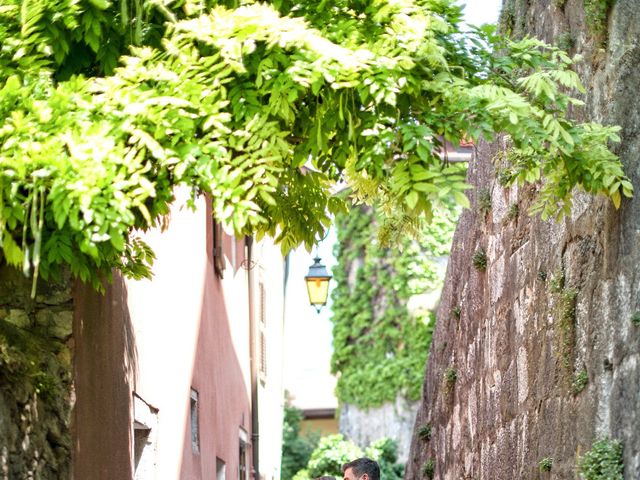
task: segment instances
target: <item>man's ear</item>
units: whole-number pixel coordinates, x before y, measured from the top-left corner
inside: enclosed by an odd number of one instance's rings
[[[364,473],[360,480],[369,480],[369,478],[367,473]]]

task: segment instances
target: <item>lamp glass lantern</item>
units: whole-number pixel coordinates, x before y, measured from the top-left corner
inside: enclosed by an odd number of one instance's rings
[[[315,307],[317,312],[319,313],[321,309],[327,302],[330,281],[332,277],[327,271],[326,267],[321,262],[321,258],[317,255],[314,259],[314,263],[309,267],[309,271],[305,278],[310,304]]]

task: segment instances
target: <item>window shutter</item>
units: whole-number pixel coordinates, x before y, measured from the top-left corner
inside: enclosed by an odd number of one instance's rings
[[[267,375],[267,348],[266,325],[266,290],[264,285],[261,281],[259,284],[259,356],[259,375],[262,382],[265,383]]]

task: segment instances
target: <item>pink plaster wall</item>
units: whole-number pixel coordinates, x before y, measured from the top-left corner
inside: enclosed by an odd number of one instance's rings
[[[77,400],[75,412],[76,451],[74,461],[76,479],[109,480],[132,478],[131,448],[132,396],[134,391],[147,403],[158,409],[156,468],[157,480],[216,479],[216,456],[226,462],[226,479],[236,479],[238,470],[239,428],[243,427],[251,439],[251,427],[247,272],[240,267],[244,252],[244,242],[227,237],[224,243],[225,253],[231,258],[230,248],[236,247],[236,269],[228,264],[223,281],[215,276],[210,253],[212,233],[210,211],[202,198],[195,212],[180,207],[181,197],[172,211],[170,226],[166,232],[150,232],[144,237],[157,254],[153,280],[113,284],[105,297],[96,296],[85,287],[78,288],[76,319],[76,378]],[[192,451],[190,424],[190,390],[193,386],[199,393],[200,448],[197,454]],[[130,337],[130,343],[122,343],[126,336]]]

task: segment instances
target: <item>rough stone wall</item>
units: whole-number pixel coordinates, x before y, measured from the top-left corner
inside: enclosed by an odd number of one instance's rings
[[[71,479],[71,459],[70,412],[74,401],[71,375],[72,355],[72,331],[73,305],[70,284],[66,279],[57,284],[40,284],[35,300],[30,298],[31,282],[14,269],[4,266],[0,259],[0,480],[30,479],[47,480]]]
[[[340,408],[339,431],[359,446],[363,448],[381,438],[390,438],[397,441],[398,462],[405,463],[408,459],[411,440],[410,432],[414,424],[418,407],[418,402],[411,402],[398,396],[395,403],[387,403],[379,407],[363,409],[351,404],[342,404]]]
[[[586,117],[622,126],[622,143],[616,148],[636,189],[636,197],[616,211],[607,200],[578,194],[571,216],[555,224],[526,216],[535,187],[502,189],[497,183],[490,158],[501,147],[500,142],[480,145],[468,177],[476,192],[471,194],[473,207],[463,214],[456,233],[425,378],[423,400],[417,415],[406,479],[425,478],[421,468],[431,459],[436,463],[433,478],[505,480],[547,478],[576,479],[576,462],[598,436],[622,440],[624,448],[625,479],[640,479],[640,328],[631,319],[640,308],[640,106],[638,91],[640,84],[640,12],[636,0],[616,0],[608,19],[608,45],[604,51],[588,39],[581,0],[567,0],[561,9],[555,0],[507,1],[514,13],[516,31],[523,30],[549,41],[569,31],[586,60],[580,69],[589,93]],[[493,208],[485,216],[475,206],[478,189],[490,188]],[[482,247],[487,253],[487,272],[476,271],[471,256]],[[555,459],[550,473],[541,473],[537,463],[546,456]],[[588,381],[583,391],[576,387],[576,378],[585,369]],[[430,441],[417,435],[422,426],[432,426]],[[512,205],[518,205],[518,215],[509,215]]]

